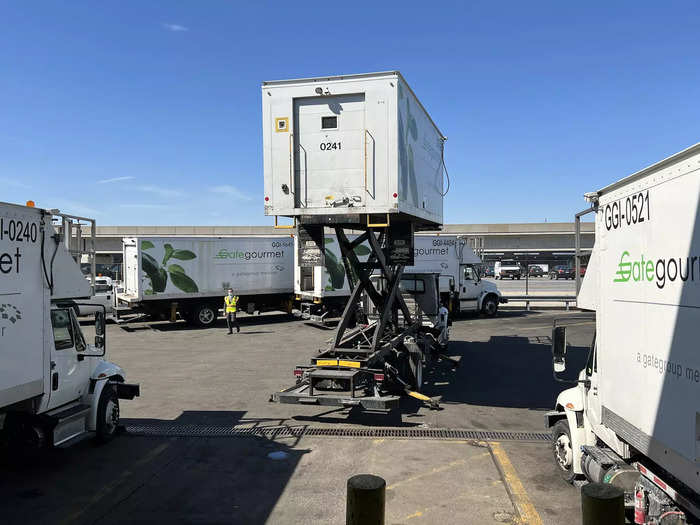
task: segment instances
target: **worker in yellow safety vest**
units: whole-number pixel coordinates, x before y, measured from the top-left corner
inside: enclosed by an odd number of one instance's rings
[[[232,334],[232,327],[235,326],[237,333],[240,332],[240,326],[237,320],[237,304],[240,297],[234,294],[232,289],[228,289],[227,295],[224,297],[226,318],[227,322],[228,330],[228,334]]]

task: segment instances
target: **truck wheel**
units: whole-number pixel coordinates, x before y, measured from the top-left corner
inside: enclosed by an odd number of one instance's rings
[[[489,294],[484,300],[482,304],[482,311],[486,316],[491,317],[495,316],[497,312],[498,308],[498,302],[496,298]]]
[[[97,409],[96,436],[96,440],[100,443],[105,443],[111,441],[116,434],[118,428],[120,415],[119,406],[119,401],[115,389],[108,384],[103,390],[100,396]]]
[[[553,453],[557,469],[563,479],[568,483],[573,483],[576,476],[573,470],[573,458],[574,451],[572,447],[570,430],[568,421],[565,418],[556,422],[552,429],[553,439]]]
[[[417,392],[421,392],[423,381],[423,365],[420,353],[411,353],[409,359],[411,373],[411,377],[413,390]]]
[[[192,319],[196,325],[205,328],[213,326],[216,322],[218,313],[216,308],[208,304],[202,304],[194,307]]]
[[[521,277],[519,274],[517,277],[517,280],[520,280],[521,278]]]

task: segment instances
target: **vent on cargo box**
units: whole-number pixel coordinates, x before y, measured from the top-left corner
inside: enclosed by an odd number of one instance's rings
[[[321,117],[321,128],[324,129],[337,129],[338,125],[337,124],[337,116],[323,116],[325,117]]]

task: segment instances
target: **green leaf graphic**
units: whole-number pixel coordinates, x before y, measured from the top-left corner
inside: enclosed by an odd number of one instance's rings
[[[150,279],[152,287],[153,294],[164,291],[167,284],[167,274],[164,269],[160,268],[156,260],[147,253],[142,253],[142,269]]]
[[[162,263],[164,266],[171,257],[174,251],[172,245],[168,244],[164,244],[164,248],[165,254]]]
[[[417,140],[418,134],[417,130],[417,126],[415,118],[409,114],[408,121],[408,129],[410,134],[413,139],[413,140]]]
[[[183,267],[177,264],[172,264],[168,266],[168,272],[173,273],[180,273],[185,274],[185,271]]]
[[[157,262],[153,257],[146,253],[142,253],[142,268],[145,273],[150,277],[158,272],[159,266]]]
[[[158,293],[164,291],[167,285],[167,281],[168,277],[167,273],[164,268],[159,268],[157,274],[151,278],[151,280],[154,292]]]
[[[175,259],[182,260],[190,260],[196,258],[196,254],[191,251],[187,250],[174,250],[172,253],[171,257]]]
[[[369,248],[363,245],[359,245],[354,248],[355,255],[360,256],[366,256],[370,254],[371,252]]]
[[[183,273],[179,271],[171,271],[170,274],[171,279],[174,285],[181,290],[187,293],[195,293],[199,291],[198,287],[194,281],[189,277]]]
[[[145,240],[141,242],[141,249],[145,250],[146,249],[154,248],[154,246],[152,242]]]
[[[325,267],[329,275],[330,283],[334,289],[341,289],[345,281],[345,272],[344,267],[330,250],[326,249],[325,252]]]

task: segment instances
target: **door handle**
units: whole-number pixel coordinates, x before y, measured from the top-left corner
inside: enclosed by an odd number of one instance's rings
[[[54,372],[52,375],[52,390],[54,391],[58,390],[59,379],[59,375],[58,372]]]

